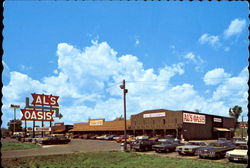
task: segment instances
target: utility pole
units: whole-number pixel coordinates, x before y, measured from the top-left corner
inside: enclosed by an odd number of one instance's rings
[[[128,93],[128,91],[125,86],[125,80],[123,80],[123,84],[121,85],[120,86],[121,89],[123,89],[123,94],[124,108],[124,127],[125,125],[124,130],[124,139],[125,137],[124,146],[124,150],[126,153],[127,149],[127,134],[126,127],[127,129],[126,120],[126,93]]]
[[[240,124],[241,130],[241,137],[243,140],[243,125],[244,127],[243,118],[243,114],[242,116],[242,123]]]
[[[19,107],[21,106],[12,104],[11,103],[10,108],[14,108],[14,124],[13,135],[14,133],[16,129],[15,130],[16,118],[16,109],[21,108]]]

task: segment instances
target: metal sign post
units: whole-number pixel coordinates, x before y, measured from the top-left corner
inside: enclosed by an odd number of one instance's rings
[[[15,131],[16,130],[15,126],[16,122],[16,109],[21,108],[19,107],[21,106],[12,104],[11,103],[10,108],[14,108],[14,122],[13,135]]]

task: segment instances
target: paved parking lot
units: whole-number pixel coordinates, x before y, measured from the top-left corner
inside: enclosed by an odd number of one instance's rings
[[[121,148],[120,143],[116,143],[115,141],[93,140],[76,139],[72,139],[70,143],[69,144],[53,145],[43,145],[42,148],[31,149],[23,150],[12,151],[2,152],[2,158],[14,158],[32,156],[50,155],[63,154],[75,153],[82,152],[87,152],[108,151],[121,151]],[[150,151],[146,152],[136,152],[140,154],[156,155],[164,157],[178,158],[183,159],[187,159],[204,160],[202,159],[201,159],[197,156],[190,156],[180,155],[176,152],[164,153],[157,153],[153,151]],[[226,163],[229,161],[228,160],[224,158],[225,159],[212,160],[215,162],[219,162]]]

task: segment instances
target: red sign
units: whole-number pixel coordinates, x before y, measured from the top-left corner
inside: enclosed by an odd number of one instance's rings
[[[21,109],[21,111],[23,115],[22,119],[21,120],[37,121],[54,121],[52,116],[53,116],[54,111],[53,113],[53,111],[49,111],[33,110]]]
[[[194,114],[190,113],[183,113],[183,122],[190,123],[205,124],[205,115]]]
[[[46,95],[42,94],[32,94],[33,100],[32,104],[35,105],[39,105],[50,106],[54,106],[58,107],[59,106],[57,101],[58,101],[59,96]]]

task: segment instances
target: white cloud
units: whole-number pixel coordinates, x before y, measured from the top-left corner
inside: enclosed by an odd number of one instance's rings
[[[208,44],[215,48],[219,47],[221,46],[219,37],[217,36],[210,35],[206,34],[203,34],[199,39],[200,44]]]
[[[137,46],[141,43],[140,42],[137,38],[135,41],[135,46]]]
[[[225,73],[223,68],[218,68],[214,69],[210,71],[205,74],[203,79],[206,85],[214,85],[218,84],[222,82],[227,78],[230,77],[230,74]]]
[[[123,114],[122,91],[119,87],[123,79],[126,79],[126,86],[128,90],[127,99],[127,104],[128,118],[131,114],[135,114],[145,110],[159,108],[164,108],[172,110],[188,110],[201,109],[205,113],[227,115],[229,106],[224,99],[233,96],[229,94],[225,97],[220,97],[219,88],[218,91],[213,93],[213,97],[209,99],[204,98],[195,90],[193,85],[186,83],[178,85],[171,85],[171,79],[177,75],[183,75],[185,72],[185,64],[181,62],[171,65],[167,65],[156,70],[152,68],[146,69],[141,61],[136,56],[130,55],[124,55],[118,56],[116,51],[110,47],[107,42],[101,42],[93,41],[92,45],[81,50],[76,48],[72,45],[65,43],[58,44],[57,52],[58,60],[58,66],[53,76],[49,76],[39,80],[35,80],[25,74],[18,72],[10,72],[10,81],[7,85],[3,86],[3,102],[4,106],[2,107],[4,124],[13,117],[13,113],[8,106],[12,103],[19,103],[23,109],[25,97],[30,97],[32,92],[40,93],[51,94],[60,96],[60,111],[64,116],[61,120],[68,124],[87,121],[89,117],[94,118],[104,118],[107,120],[111,120]],[[201,64],[203,60],[192,53],[188,53],[185,58],[194,63]],[[247,95],[246,90],[233,102],[240,102],[243,107],[245,103]],[[219,86],[227,90],[231,84],[221,82]],[[237,83],[233,77],[227,82],[236,83],[238,87],[245,84],[241,82]],[[243,78],[247,75],[247,71],[243,71],[237,78]]]
[[[195,55],[194,53],[190,52],[184,55],[185,60],[186,59],[190,62],[191,62],[196,65],[195,68],[196,71],[202,71],[202,67],[205,62],[199,55]]]
[[[237,19],[239,18],[232,20],[229,26],[224,32],[224,37],[227,38],[228,38],[234,35],[240,34],[242,32],[246,25],[246,20],[244,19]]]

